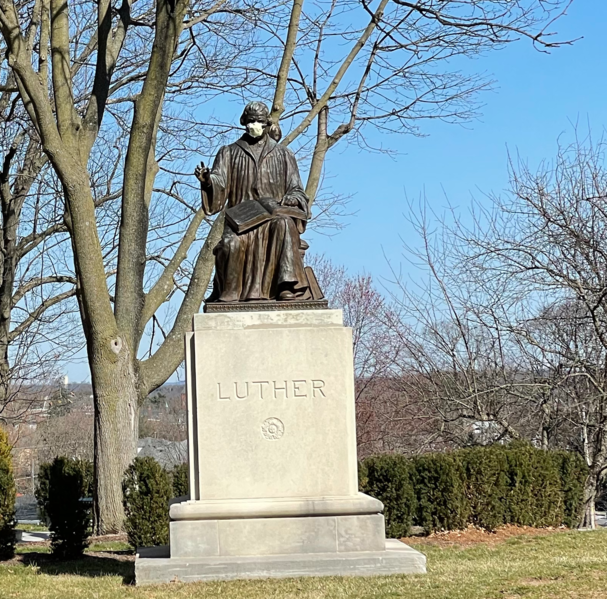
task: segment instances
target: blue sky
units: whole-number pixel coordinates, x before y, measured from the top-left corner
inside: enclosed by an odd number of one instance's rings
[[[560,39],[582,38],[572,45],[553,50],[548,54],[537,52],[528,41],[521,41],[463,65],[475,72],[485,72],[496,81],[493,91],[483,92],[479,98],[485,104],[478,119],[464,127],[436,122],[423,123],[424,138],[405,136],[388,139],[389,146],[400,153],[395,159],[382,155],[361,152],[357,146],[335,146],[327,165],[332,187],[342,193],[354,194],[350,207],[358,213],[348,220],[348,227],[332,238],[316,235],[309,236],[312,250],[326,255],[334,261],[345,265],[351,273],[364,271],[380,278],[390,276],[384,253],[395,264],[410,269],[402,255],[402,237],[410,244],[416,244],[414,233],[404,214],[408,211],[407,199],[416,200],[423,195],[434,211],[440,213],[448,202],[464,210],[473,196],[482,202],[485,193],[505,191],[508,182],[507,153],[517,153],[532,165],[554,156],[558,137],[571,140],[576,122],[584,132],[589,124],[595,138],[603,133],[607,118],[605,107],[607,96],[604,25],[607,21],[607,3],[602,0],[574,0],[567,16],[553,25]],[[380,143],[380,135],[373,133],[371,142]]]
[[[416,276],[403,255],[402,238],[410,245],[416,245],[414,232],[406,217],[408,207],[407,198],[414,201],[423,195],[434,211],[440,213],[449,203],[465,210],[472,197],[484,202],[484,194],[506,190],[508,180],[507,155],[517,153],[532,165],[553,157],[558,139],[571,139],[576,122],[584,132],[589,124],[595,138],[603,134],[607,119],[605,107],[607,96],[604,25],[607,21],[607,3],[603,0],[575,0],[567,15],[554,26],[561,39],[581,38],[572,45],[553,50],[550,54],[539,53],[526,41],[518,42],[463,65],[472,72],[484,72],[496,82],[493,90],[479,96],[484,105],[477,120],[463,127],[433,121],[421,125],[425,137],[392,136],[386,140],[390,148],[398,152],[396,157],[365,152],[345,140],[336,145],[329,156],[326,169],[333,191],[353,196],[349,208],[357,214],[347,219],[347,226],[332,237],[311,233],[306,236],[314,253],[323,253],[337,264],[342,264],[352,273],[363,272],[371,274],[380,282],[391,275],[385,256],[396,266],[402,265],[405,275]],[[66,371],[72,381],[89,380],[88,368],[84,355],[81,361],[66,365]],[[370,136],[370,142],[378,146],[385,140],[374,131]]]

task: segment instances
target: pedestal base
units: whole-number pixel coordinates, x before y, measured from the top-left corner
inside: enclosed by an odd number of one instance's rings
[[[422,574],[426,572],[426,557],[419,552],[396,540],[386,540],[385,550],[342,553],[321,553],[256,556],[231,556],[188,558],[168,558],[169,548],[141,549],[135,563],[136,585],[145,585],[169,582],[185,582],[242,579],[307,577],[320,576],[368,576],[398,574]]]
[[[170,523],[170,547],[171,557],[188,558],[230,556],[294,555],[317,553],[339,553],[383,550],[385,544],[384,519],[381,514],[365,515],[280,518],[253,518],[249,519],[174,521]]]

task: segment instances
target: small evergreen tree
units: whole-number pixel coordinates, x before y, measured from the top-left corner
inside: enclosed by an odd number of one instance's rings
[[[176,465],[170,472],[170,474],[172,485],[172,489],[173,497],[180,497],[189,495],[188,463]]]
[[[40,465],[39,482],[36,495],[40,511],[48,520],[51,533],[51,552],[57,557],[63,559],[72,559],[80,557],[88,545],[88,538],[91,527],[91,511],[89,506],[82,500],[90,496],[93,473],[92,462],[85,460],[76,460],[65,457],[56,457],[53,462]]]
[[[15,524],[15,499],[16,493],[12,467],[11,450],[11,446],[9,442],[7,433],[0,427],[0,559],[9,559],[13,557],[15,545],[15,536],[14,532]]]
[[[50,522],[48,515],[46,511],[46,507],[48,504],[51,463],[48,462],[40,464],[38,472],[37,485],[35,491],[35,495],[37,502],[39,519],[49,526]]]
[[[165,545],[169,543],[169,501],[172,495],[172,488],[168,473],[151,457],[136,458],[126,472],[122,483],[123,493],[123,501],[126,517],[125,527],[130,544],[136,549],[139,547]]]
[[[37,486],[35,490],[35,495],[38,507],[38,512],[40,519],[50,526],[50,519],[44,507],[48,505],[49,497],[49,493],[52,463],[50,462],[40,464],[39,468]],[[79,467],[82,471],[83,479],[83,486],[82,497],[87,498],[92,497],[93,492],[94,472],[94,467],[92,461],[83,459],[78,461]],[[71,460],[66,457],[65,460]]]

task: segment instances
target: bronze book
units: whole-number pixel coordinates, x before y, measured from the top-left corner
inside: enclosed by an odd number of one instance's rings
[[[287,206],[282,205],[272,198],[262,198],[257,201],[273,216],[277,215],[286,216],[302,220],[307,220],[307,214],[302,210],[299,207]]]
[[[282,215],[305,220],[307,216],[302,210],[296,207],[284,206],[272,199],[267,198],[263,198],[259,200],[246,200],[237,205],[230,208],[226,209],[225,214],[227,221],[237,234],[243,233],[270,220],[276,215]]]

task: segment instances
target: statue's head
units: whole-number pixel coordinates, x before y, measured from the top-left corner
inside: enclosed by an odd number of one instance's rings
[[[246,128],[247,132],[251,137],[256,138],[262,137],[270,124],[270,113],[268,107],[262,102],[255,101],[249,103],[245,108],[240,119],[240,123]]]

